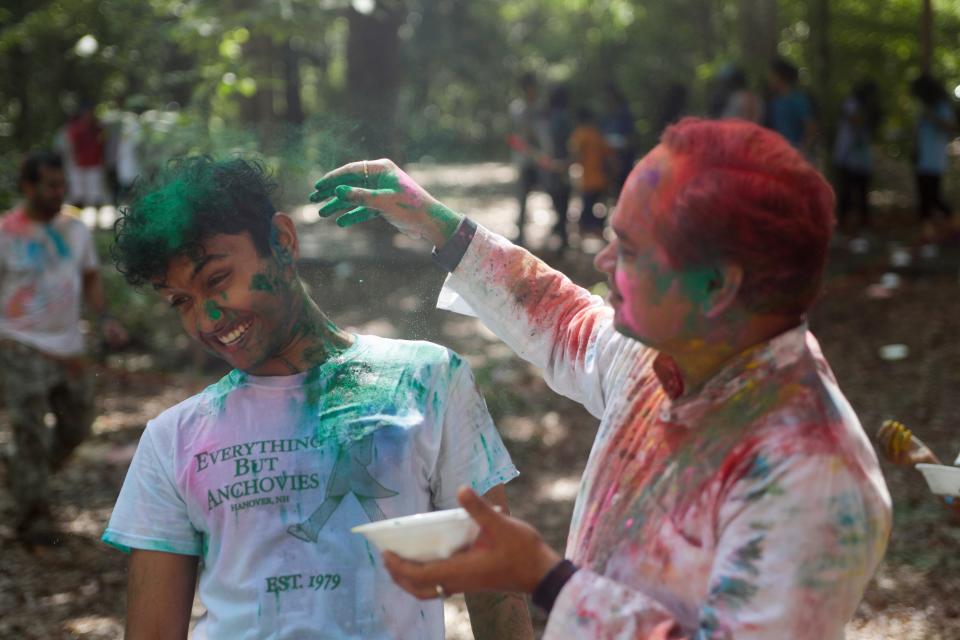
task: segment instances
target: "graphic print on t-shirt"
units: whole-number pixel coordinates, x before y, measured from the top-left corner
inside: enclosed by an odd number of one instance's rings
[[[319,532],[342,501],[349,493],[353,493],[371,522],[382,520],[386,517],[375,500],[395,496],[399,494],[383,486],[370,474],[367,468],[372,461],[373,433],[359,440],[339,447],[333,469],[327,484],[324,501],[309,518],[299,524],[289,526],[287,531],[295,537],[308,542],[316,542]]]

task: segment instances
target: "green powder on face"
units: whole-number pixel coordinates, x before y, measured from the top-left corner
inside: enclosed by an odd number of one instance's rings
[[[221,310],[217,304],[212,300],[207,300],[204,306],[207,314],[209,318],[216,321],[220,319],[223,314]]]
[[[272,293],[275,289],[270,279],[266,274],[260,273],[255,273],[252,279],[250,286],[251,290],[268,292]]]

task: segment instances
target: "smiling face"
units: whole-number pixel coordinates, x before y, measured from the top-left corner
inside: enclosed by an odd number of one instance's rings
[[[684,349],[704,334],[706,320],[702,311],[717,271],[711,268],[679,270],[671,266],[665,250],[657,241],[653,234],[654,207],[669,206],[671,182],[677,163],[668,150],[660,145],[645,157],[632,172],[628,179],[610,223],[616,238],[596,256],[595,263],[597,269],[607,274],[610,291],[609,300],[615,311],[615,326],[620,332],[659,350],[667,352]]]
[[[297,307],[302,301],[296,294],[299,283],[292,265],[296,250],[296,238],[282,225],[277,225],[275,248],[271,256],[260,256],[249,233],[214,235],[202,243],[203,252],[197,260],[183,254],[171,260],[164,279],[153,285],[178,312],[185,331],[208,351],[221,358],[237,369],[256,375],[263,374],[271,361],[281,355],[286,347],[295,340],[294,329]]]

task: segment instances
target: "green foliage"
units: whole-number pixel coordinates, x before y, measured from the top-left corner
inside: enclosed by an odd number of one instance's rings
[[[817,99],[828,132],[842,97],[855,82],[869,75],[881,81],[889,150],[902,155],[912,130],[913,111],[905,83],[918,72],[920,4],[914,0],[780,0],[773,5],[755,0],[677,0],[656,3],[637,0],[284,0],[272,3],[249,0],[33,0],[0,10],[0,157],[49,143],[73,107],[84,98],[95,101],[102,111],[139,103],[152,110],[145,115],[148,169],[183,151],[256,150],[298,179],[355,154],[388,152],[412,159],[428,156],[445,161],[505,155],[506,105],[518,93],[516,78],[525,71],[536,71],[545,82],[568,82],[575,103],[601,108],[601,89],[609,81],[626,91],[646,145],[654,142],[662,94],[674,82],[691,87],[690,112],[703,112],[711,79],[724,63],[744,63],[759,88],[766,62],[750,56],[754,41],[766,39],[803,68],[803,80]],[[937,2],[934,68],[953,87],[960,79],[960,53],[952,46],[960,31],[960,4]],[[361,57],[350,43],[370,20],[381,20],[381,36],[360,44]],[[96,39],[96,50],[83,52],[77,43],[86,35]],[[745,29],[759,19],[773,21],[758,32]],[[371,113],[388,113],[382,123],[369,122]],[[368,4],[369,16],[356,12]]]

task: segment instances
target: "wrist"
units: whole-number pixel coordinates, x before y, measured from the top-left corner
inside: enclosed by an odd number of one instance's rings
[[[567,559],[562,559],[553,565],[553,566],[537,585],[533,591],[531,599],[534,605],[549,614],[563,589],[579,568]]]
[[[524,586],[524,590],[528,593],[534,593],[550,575],[551,573],[563,559],[563,558],[547,545],[541,541],[541,546],[532,563],[529,578]]]
[[[433,261],[440,267],[449,273],[455,271],[469,247],[477,230],[476,224],[468,218],[460,216],[460,221],[455,229],[453,234],[444,240],[440,246],[435,245],[432,254]]]
[[[431,227],[427,230],[426,239],[433,244],[436,249],[440,249],[456,232],[464,217],[441,204],[437,203],[430,206],[428,210],[432,222]]]

